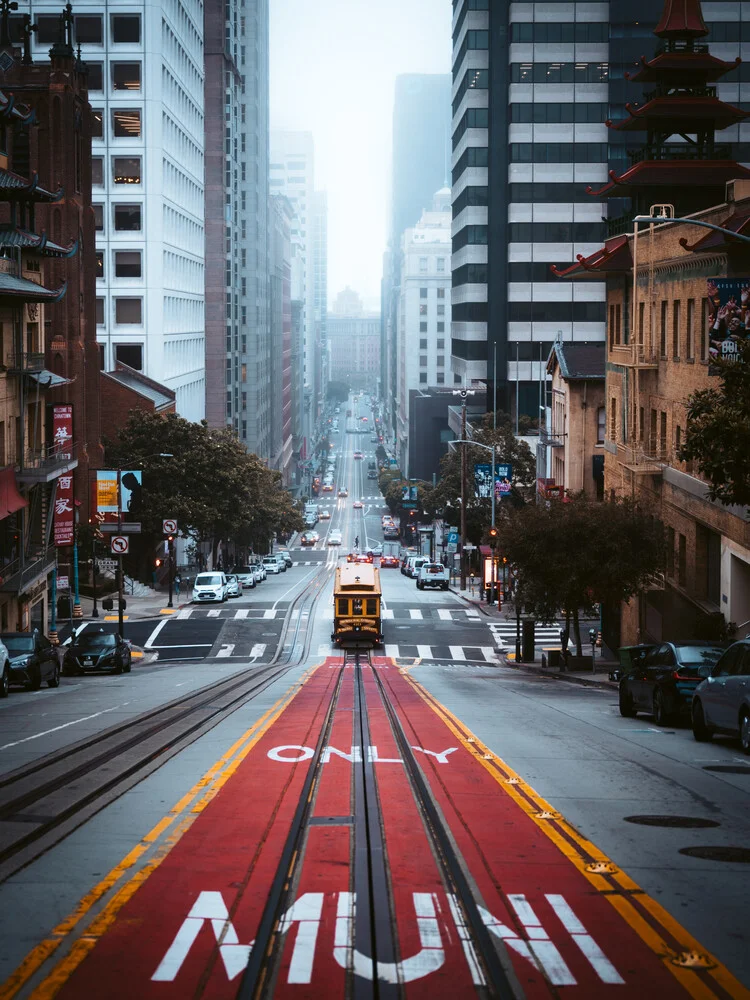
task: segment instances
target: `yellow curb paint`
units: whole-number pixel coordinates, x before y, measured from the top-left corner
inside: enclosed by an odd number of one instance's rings
[[[626,896],[613,894],[607,878],[585,871],[592,859],[618,867],[592,843],[585,838],[563,817],[556,821],[587,855],[581,853],[554,829],[551,823],[537,816],[536,812],[557,812],[507,764],[490,751],[463,723],[406,671],[401,671],[407,681],[475,759],[487,770],[505,794],[515,802],[587,879],[594,888],[605,893],[605,897],[694,1000],[714,1000],[718,996],[696,972],[671,964],[677,954],[648,923]],[[733,1000],[750,1000],[750,992],[712,955],[703,948],[663,907],[650,897],[628,876],[618,869],[612,878],[627,892],[637,891],[639,902],[664,931],[676,940],[684,951],[697,951],[708,956],[716,967],[707,972]],[[532,801],[520,794],[522,789]],[[486,753],[492,759],[483,759]],[[506,783],[513,778],[514,784]]]
[[[104,618],[105,621],[119,621],[119,615],[105,615]],[[123,615],[123,621],[128,620],[129,616],[127,615]]]
[[[169,836],[157,849],[153,858],[118,890],[67,953],[30,996],[35,1000],[51,1000],[114,921],[118,913],[150,875],[161,863],[207,805],[217,794],[252,749],[279,718],[303,686],[321,664],[316,664],[305,672],[211,767],[201,778],[111,871],[81,899],[74,910],[52,930],[51,935],[30,951],[9,978],[0,985],[0,1000],[11,1000],[31,977],[44,965],[78,925],[172,824],[180,820]],[[194,808],[190,808],[201,795],[203,796]]]
[[[131,650],[131,658],[142,658],[145,654],[141,651]]]
[[[171,615],[177,613],[177,609],[171,608],[162,608],[159,613],[163,615]]]

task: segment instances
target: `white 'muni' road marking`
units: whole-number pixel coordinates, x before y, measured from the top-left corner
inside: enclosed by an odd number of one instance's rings
[[[462,646],[449,646],[450,651],[452,659],[460,661],[465,661],[466,659]]]
[[[452,615],[449,609],[440,608],[438,611],[438,615],[441,620],[447,620],[452,621]]]
[[[234,615],[235,619],[242,619],[247,618],[249,613],[249,609],[243,609],[241,610],[237,610]]]
[[[177,617],[176,615],[176,620],[185,620],[190,618],[192,614],[194,609],[188,608],[189,609],[184,609],[178,612]]]
[[[385,644],[384,649],[385,656],[395,658],[399,656],[399,649],[398,645],[390,644]]]
[[[552,894],[546,894],[546,898],[564,926],[603,982],[610,984],[623,984],[624,981],[594,940],[588,933],[563,896]]]
[[[413,619],[422,619],[423,617],[422,611],[419,609],[409,609],[410,617]]]
[[[217,657],[227,657],[231,656],[235,647],[235,644],[223,644],[221,648],[217,653]]]

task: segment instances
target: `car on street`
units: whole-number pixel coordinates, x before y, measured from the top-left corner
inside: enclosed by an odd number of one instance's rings
[[[322,490],[323,492],[327,492],[329,493],[334,491],[334,484],[331,482],[324,483]]]
[[[318,533],[312,530],[307,530],[301,535],[300,542],[301,546],[304,547],[312,546],[318,541]]]
[[[427,557],[411,555],[407,563],[406,575],[415,580],[419,576],[419,572],[422,566],[429,561]]]
[[[261,562],[253,563],[251,567],[255,580],[256,585],[263,582],[267,579],[267,573]]]
[[[353,509],[362,509],[364,505],[362,501],[356,499],[353,503]]]
[[[445,590],[449,590],[450,580],[449,570],[442,564],[425,560],[419,569],[416,579],[416,585],[417,589],[423,590],[429,587]]]
[[[383,553],[383,547],[381,543],[376,543],[373,545],[368,547],[366,551],[368,555],[375,557],[381,557]]]
[[[620,714],[630,718],[641,712],[652,715],[657,725],[668,725],[680,715],[690,716],[693,693],[709,674],[726,649],[720,643],[677,641],[659,644],[648,652],[621,678],[619,686],[619,702]]]
[[[340,545],[342,541],[342,532],[337,529],[333,529],[328,533],[327,540],[327,545]]]
[[[349,494],[348,495],[348,490],[344,488],[338,490],[338,497],[341,498],[347,498]]]
[[[410,547],[402,551],[400,569],[402,574],[407,576],[407,569],[409,560],[417,555],[415,548]]]
[[[370,439],[370,443],[378,443],[378,438],[376,435],[372,435]]]
[[[350,552],[347,556],[347,563],[372,563],[372,556],[365,553],[360,553]]]
[[[364,457],[363,453],[360,451],[355,451],[353,456],[354,460],[362,460]]]
[[[287,569],[293,565],[293,560],[290,553],[287,549],[283,548],[278,548],[276,554],[280,555],[284,559]]]
[[[708,741],[716,734],[739,737],[743,752],[750,755],[750,639],[746,638],[734,643],[726,649],[711,670],[710,674],[696,689],[693,695],[691,717],[693,733],[696,740],[700,742]]]
[[[282,559],[275,555],[263,557],[262,563],[267,573],[276,575],[286,571],[286,565]]]
[[[23,686],[28,690],[38,690],[45,681],[49,687],[55,688],[59,686],[60,666],[58,651],[49,639],[35,629],[33,632],[4,632],[0,638],[0,643],[7,652],[7,683],[0,678],[0,697],[4,697],[1,690],[10,686]],[[0,653],[0,666],[3,658]]]
[[[242,590],[243,588],[237,575],[235,574],[226,574],[227,584],[227,597],[238,597],[242,595]]]
[[[225,573],[218,572],[205,572],[197,574],[194,581],[192,599],[194,603],[217,602],[223,602],[227,600],[227,583]]]
[[[376,470],[369,470],[367,476],[368,480],[377,480],[378,476],[378,474]]]
[[[245,566],[243,567],[235,567],[234,572],[243,588],[244,589],[254,589],[257,582],[256,575],[252,566]]]
[[[320,511],[319,518],[321,520],[330,520],[331,516],[330,511],[324,509]]]
[[[101,672],[108,671],[118,674],[131,672],[131,644],[114,632],[105,632],[102,628],[96,631],[87,629],[77,635],[66,649],[63,664],[63,674],[67,676],[79,675],[89,671]]]

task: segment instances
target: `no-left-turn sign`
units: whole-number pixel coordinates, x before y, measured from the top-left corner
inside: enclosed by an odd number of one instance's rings
[[[111,539],[111,550],[114,554],[121,555],[126,554],[129,549],[129,540],[127,536],[117,535],[113,535]]]
[[[163,519],[163,534],[167,535],[176,532],[177,528],[177,521],[174,519]]]

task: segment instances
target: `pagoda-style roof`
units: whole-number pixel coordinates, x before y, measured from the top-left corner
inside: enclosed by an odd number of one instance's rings
[[[632,268],[632,256],[627,235],[620,235],[606,240],[604,247],[587,256],[577,254],[577,262],[567,268],[558,269],[555,265],[551,265],[551,272],[558,277],[573,278],[580,277],[588,279],[597,278],[605,278],[609,275],[620,272],[630,272]]]
[[[78,239],[74,241],[66,247],[59,245],[48,239],[47,235],[44,231],[39,235],[16,227],[6,226],[0,226],[0,247],[14,247],[32,251],[48,257],[69,258],[75,255],[78,249]]]
[[[12,118],[18,122],[26,125],[31,124],[36,120],[34,110],[25,104],[17,105],[15,95],[7,95],[0,90],[0,115],[8,118]]]
[[[48,289],[41,285],[25,278],[15,276],[8,273],[0,272],[0,301],[9,299],[19,302],[56,302],[61,300],[65,294],[67,282],[63,283],[57,290]]]
[[[0,168],[0,198],[7,200],[12,199],[54,203],[60,200],[64,194],[64,190],[62,186],[55,192],[50,191],[39,184],[38,174],[34,172],[29,179],[4,168]]]
[[[693,86],[714,82],[738,67],[742,61],[740,57],[731,62],[726,62],[710,54],[705,46],[701,46],[699,51],[670,51],[658,53],[652,60],[647,60],[645,56],[640,57],[640,69],[634,74],[626,72],[624,78],[637,83],[653,83],[662,81],[673,85],[682,82],[689,83]]]
[[[741,241],[734,240],[727,234],[710,229],[707,233],[691,244],[685,236],[679,239],[680,245],[686,250],[692,252],[704,252],[721,250],[731,246],[737,247]],[[740,211],[736,211],[724,221],[720,223],[723,228],[735,233],[746,236],[750,235],[750,207]]]
[[[709,33],[708,29],[703,18],[700,0],[665,0],[662,16],[653,33],[659,37],[667,40],[684,39],[694,39],[705,36]]]
[[[609,171],[609,182],[599,189],[587,188],[587,194],[596,197],[630,197],[635,190],[647,188],[667,189],[671,187],[688,188],[720,186],[735,178],[750,179],[750,170],[731,160],[664,159],[660,160],[642,160],[618,176],[613,169]],[[686,144],[685,150],[688,154],[691,147]]]
[[[714,96],[694,96],[683,94],[670,94],[656,97],[639,107],[626,103],[625,108],[630,117],[619,121],[607,120],[606,125],[614,131],[668,130],[671,132],[694,133],[709,129],[721,130],[750,118],[750,113],[725,103]]]

